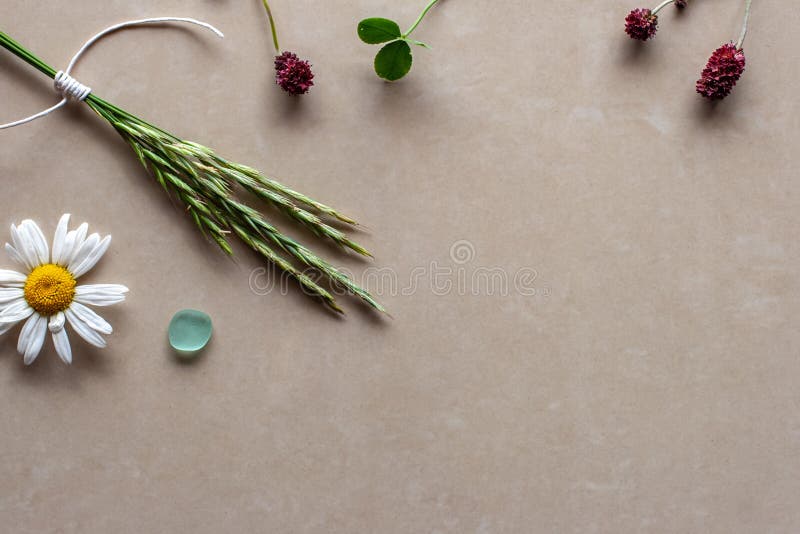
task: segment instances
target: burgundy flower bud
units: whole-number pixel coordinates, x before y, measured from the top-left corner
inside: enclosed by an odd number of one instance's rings
[[[674,5],[678,8],[682,9],[686,7],[687,5],[687,0],[673,0]]]
[[[645,41],[654,36],[657,30],[658,18],[650,9],[640,9],[638,8],[631,11],[627,16],[625,20],[626,24],[625,31],[632,38],[638,40]]]
[[[296,95],[300,95],[306,93],[313,84],[314,75],[311,69],[311,65],[307,61],[299,59],[296,54],[289,52],[284,52],[275,58],[276,82],[282,89],[291,94]]]
[[[732,43],[727,43],[714,51],[701,75],[700,79],[696,82],[696,91],[704,97],[714,100],[722,99],[729,94],[744,71],[745,67],[745,54]]]

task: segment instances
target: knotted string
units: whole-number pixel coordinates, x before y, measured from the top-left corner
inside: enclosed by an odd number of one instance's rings
[[[62,98],[58,103],[51,107],[28,117],[9,123],[0,125],[0,130],[10,128],[28,123],[52,113],[66,104],[69,100],[84,101],[91,93],[91,88],[81,83],[70,74],[79,58],[95,43],[110,33],[128,27],[150,24],[169,23],[174,22],[194,24],[209,29],[220,37],[224,37],[223,33],[213,26],[207,23],[190,18],[174,17],[159,17],[128,21],[111,26],[100,32],[87,41],[73,57],[64,71],[59,71],[54,78],[54,88]]]
[[[54,89],[66,99],[73,99],[77,101],[81,101],[85,100],[91,92],[91,88],[82,84],[68,74],[63,71],[59,71],[54,78]]]

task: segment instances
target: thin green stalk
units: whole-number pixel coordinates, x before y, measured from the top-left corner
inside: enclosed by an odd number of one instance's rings
[[[742,26],[739,38],[736,44],[736,48],[740,50],[742,49],[743,45],[747,32],[749,19],[751,10],[751,6],[752,0],[745,0],[745,12]]]
[[[674,0],[664,0],[664,1],[652,10],[651,13],[652,15],[656,15],[659,11],[668,5],[674,2]]]
[[[8,35],[0,31],[0,46],[2,46],[35,68],[51,78],[55,78],[56,71],[37,57],[28,51]]]
[[[424,18],[430,10],[439,0],[431,0],[422,12],[414,23],[409,29],[402,37],[407,38],[414,31]]]
[[[262,0],[265,9],[267,14],[268,18],[273,39],[274,46],[276,51],[276,53],[280,54],[280,49],[274,19],[269,5],[267,0]]]

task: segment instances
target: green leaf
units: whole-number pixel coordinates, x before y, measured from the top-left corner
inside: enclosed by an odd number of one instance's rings
[[[408,73],[412,65],[413,61],[409,44],[403,40],[400,40],[389,43],[380,50],[375,59],[374,66],[376,72],[380,77],[389,81],[394,81],[400,79]]]
[[[358,34],[361,40],[369,44],[378,44],[402,38],[402,34],[398,24],[391,20],[383,18],[369,18],[361,21],[358,25]]]

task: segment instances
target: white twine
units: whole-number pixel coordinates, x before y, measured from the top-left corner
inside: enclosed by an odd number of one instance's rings
[[[160,17],[128,21],[108,27],[88,40],[72,58],[65,70],[57,73],[54,79],[54,87],[57,93],[62,96],[62,100],[53,106],[28,117],[9,123],[0,125],[0,130],[10,128],[28,123],[50,114],[65,105],[69,100],[84,101],[91,93],[92,89],[78,81],[70,74],[79,58],[95,43],[110,33],[128,27],[144,25],[176,22],[194,24],[209,29],[221,38],[225,35],[219,30],[210,24],[190,18],[174,17]]]
[[[91,88],[82,84],[68,74],[63,71],[59,71],[54,78],[54,87],[63,97],[68,99],[71,98],[78,101],[83,101],[91,92]]]

